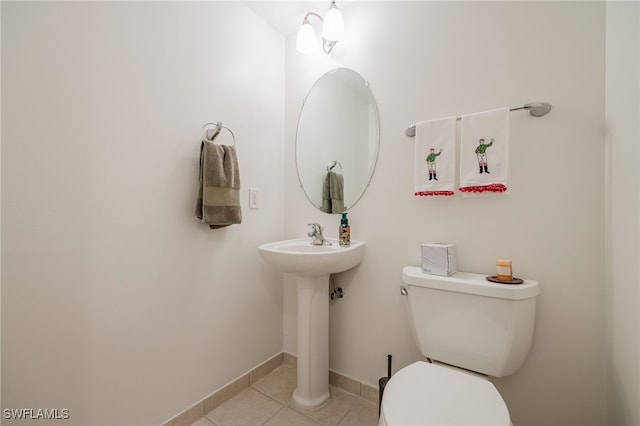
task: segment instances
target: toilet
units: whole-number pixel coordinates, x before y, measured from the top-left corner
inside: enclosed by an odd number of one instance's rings
[[[488,376],[503,377],[514,373],[521,367],[531,347],[535,323],[536,299],[540,291],[537,281],[528,280],[516,285],[489,282],[484,275],[460,272],[448,277],[425,274],[420,267],[407,266],[403,268],[401,293],[405,295],[412,334],[420,352],[426,357],[426,361],[418,361],[399,370],[386,384],[380,408],[379,426],[473,425],[510,426],[511,422],[507,406],[495,386],[488,380]]]

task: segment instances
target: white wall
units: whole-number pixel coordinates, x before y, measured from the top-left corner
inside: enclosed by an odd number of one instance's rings
[[[493,274],[496,257],[512,258],[516,275],[539,280],[541,287],[534,344],[524,367],[515,375],[494,381],[510,408],[514,425],[581,425],[605,423],[604,248],[604,62],[605,10],[603,2],[356,2],[345,9],[346,41],[340,42],[331,56],[303,56],[296,53],[294,36],[287,38],[286,125],[286,237],[303,236],[308,222],[317,221],[326,226],[330,237],[336,237],[339,219],[313,210],[297,184],[294,160],[295,128],[301,101],[317,77],[333,67],[351,67],[368,79],[380,110],[381,130],[380,156],[370,188],[349,214],[353,238],[367,240],[367,253],[359,268],[336,277],[347,296],[331,305],[331,369],[373,385],[386,373],[386,353],[394,354],[394,371],[420,358],[410,334],[404,302],[399,293],[402,266],[419,264],[419,244],[428,241],[457,243],[459,270]],[[474,112],[535,101],[549,101],[554,109],[544,118],[533,118],[523,111],[511,114],[511,194],[495,198],[414,198],[412,188],[413,140],[404,136],[405,128],[416,121]],[[287,276],[285,290],[285,350],[295,353],[295,287]]]
[[[608,168],[607,173],[607,218],[606,222],[607,238],[607,296],[606,300],[607,338],[607,424],[618,425],[640,425],[640,315],[640,272],[639,268],[640,250],[640,175],[638,169],[640,157],[640,6],[637,2],[608,2],[606,10],[607,19],[606,70],[606,109]]]
[[[2,78],[2,57],[1,53],[2,37],[2,7],[0,4],[0,100],[2,99],[2,86],[1,82]],[[2,314],[1,292],[2,286],[2,265],[1,246],[0,248],[0,332],[1,334]],[[2,193],[0,190],[0,240],[1,242],[2,228]],[[2,139],[2,118],[1,120],[2,112],[2,102],[0,101],[0,151],[1,153]],[[1,363],[2,357],[2,343],[0,338],[0,383],[1,385],[2,379]],[[1,154],[0,157],[0,189],[2,185],[2,167]],[[2,401],[2,386],[0,385],[0,401]]]
[[[638,58],[613,40],[638,35],[638,4],[613,2],[607,6],[607,161],[603,161],[604,122],[605,13],[603,3],[357,2],[346,9],[347,37],[330,56],[300,57],[290,36],[285,67],[282,39],[242,5],[230,3],[2,3],[2,407],[69,407],[74,424],[158,424],[283,348],[295,354],[295,287],[286,276],[283,307],[280,277],[258,260],[254,247],[262,241],[304,235],[308,221],[320,221],[335,238],[339,220],[312,209],[298,185],[294,161],[295,126],[302,100],[315,80],[327,70],[343,66],[354,68],[369,80],[381,113],[381,153],[371,187],[350,215],[353,237],[370,242],[362,267],[337,277],[347,295],[331,306],[331,368],[373,385],[386,373],[386,353],[394,354],[394,371],[419,358],[409,332],[403,301],[398,292],[401,266],[418,263],[421,241],[451,241],[458,245],[460,269],[491,274],[496,257],[512,257],[517,275],[538,279],[542,285],[534,347],[524,367],[517,375],[495,381],[509,405],[515,424],[638,424],[638,409],[638,287],[628,284],[638,277],[638,210],[638,100],[627,91],[637,80]],[[489,199],[415,199],[411,194],[413,144],[403,130],[415,121],[528,102],[549,101],[554,107],[549,115],[537,120],[524,113],[512,113],[512,190],[509,196]],[[222,119],[237,134],[243,187],[261,187],[261,210],[249,211],[243,192],[244,224],[210,232],[193,218],[199,132],[203,123]],[[607,269],[604,273],[604,165],[607,169]],[[607,339],[604,335],[604,280],[607,284]],[[605,423],[605,364],[607,368],[608,410]],[[280,332],[284,307],[284,342]]]
[[[74,425],[139,425],[160,423],[282,350],[282,287],[279,275],[261,265],[255,246],[280,237],[283,229],[284,39],[241,3],[221,2],[2,2],[2,408],[68,408]],[[212,231],[194,217],[201,126],[207,122],[221,120],[235,132],[241,172],[243,224]],[[261,209],[248,210],[248,187],[261,188]]]

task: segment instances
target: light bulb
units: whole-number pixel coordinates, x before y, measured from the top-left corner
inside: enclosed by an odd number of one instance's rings
[[[297,34],[296,49],[301,53],[309,53],[313,52],[316,48],[317,41],[315,31],[313,27],[306,18],[300,27]]]
[[[342,14],[337,8],[335,1],[333,1],[330,8],[324,17],[322,29],[322,36],[325,40],[332,41],[338,41],[342,39],[344,35],[344,22]]]

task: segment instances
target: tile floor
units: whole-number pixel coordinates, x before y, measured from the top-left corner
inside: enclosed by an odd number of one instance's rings
[[[292,398],[292,394],[296,386],[296,366],[284,363],[270,373],[237,395],[216,408],[191,425],[194,426],[316,426],[320,425],[331,426],[376,426],[378,422],[378,408],[376,404],[358,397],[339,388],[330,386],[331,399],[318,409],[309,410],[296,405]]]

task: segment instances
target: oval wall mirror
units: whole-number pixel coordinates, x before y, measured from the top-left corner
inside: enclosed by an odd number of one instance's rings
[[[318,79],[308,93],[302,107],[298,123],[295,146],[296,164],[300,184],[309,201],[317,208],[328,213],[339,213],[352,207],[363,195],[372,177],[377,159],[379,143],[379,119],[376,103],[367,81],[355,71],[345,68],[339,68],[328,72]]]

